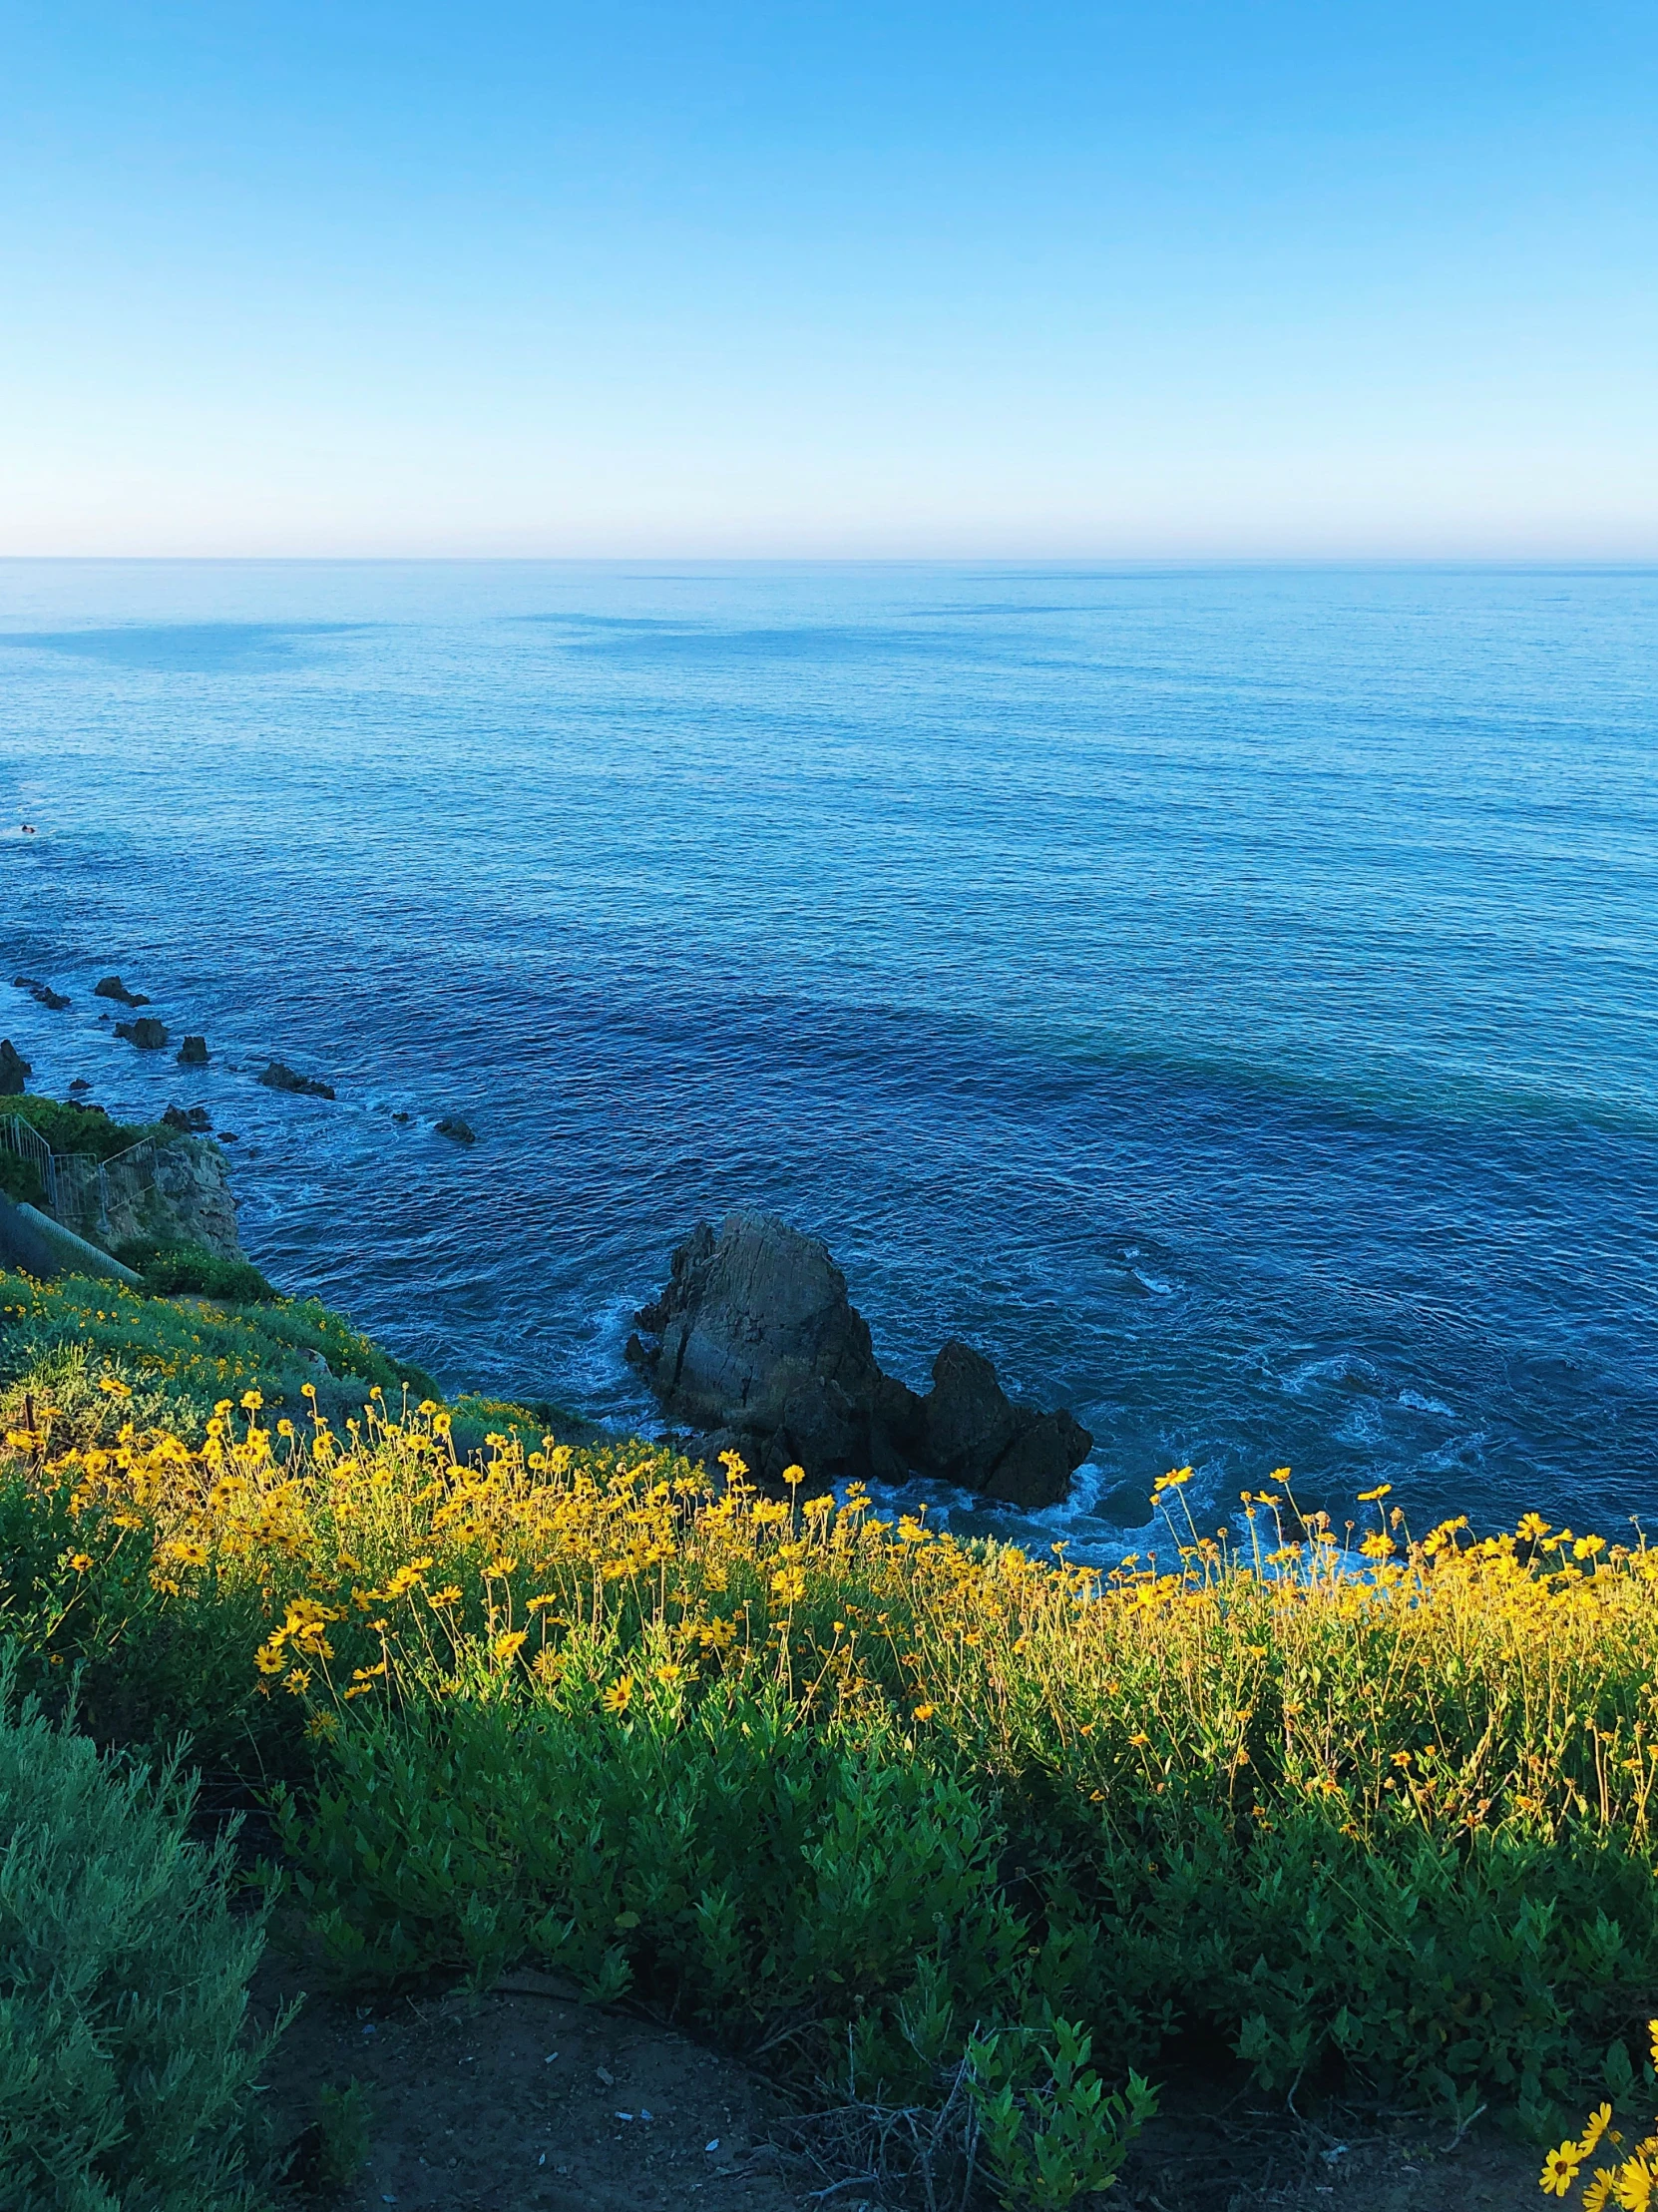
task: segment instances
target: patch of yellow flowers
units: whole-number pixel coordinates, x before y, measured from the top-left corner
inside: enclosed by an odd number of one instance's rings
[[[1621,2154],[1612,2165],[1600,2165],[1583,2187],[1579,2200],[1581,2212],[1605,2212],[1614,2205],[1618,2212],[1648,2212],[1658,2201],[1658,2131],[1629,2148],[1622,2133],[1612,2127],[1613,2107],[1605,2102],[1590,2115],[1581,2138],[1569,2138],[1547,2153],[1538,2184],[1544,2193],[1561,2199],[1571,2194],[1583,2167],[1603,2146]],[[1648,2022],[1652,2063],[1658,2069],[1658,2018]]]
[[[40,1486],[67,1489],[78,1534],[72,1566],[90,1593],[110,1552],[144,1545],[157,1598],[188,1613],[234,1597],[264,1623],[249,1660],[265,1693],[303,1699],[313,1734],[328,1734],[359,1698],[581,1695],[624,1726],[646,1711],[669,1717],[711,1679],[741,1677],[776,1684],[804,1723],[834,1712],[878,1710],[953,1743],[991,1773],[1044,1771],[1101,1809],[1195,1787],[1269,1827],[1295,1799],[1317,1804],[1356,1840],[1401,1821],[1447,1839],[1511,1822],[1548,1834],[1575,1822],[1646,1836],[1658,1767],[1658,1555],[1524,1519],[1513,1534],[1477,1541],[1455,1520],[1414,1542],[1378,1489],[1343,1536],[1292,1511],[1285,1470],[1242,1500],[1242,1535],[1200,1533],[1186,1510],[1186,1468],[1158,1484],[1169,1540],[1107,1573],[940,1533],[918,1516],[884,1520],[860,1487],[809,1496],[802,1470],[787,1470],[785,1500],[761,1495],[729,1453],[721,1476],[646,1444],[583,1449],[493,1434],[479,1463],[456,1457],[448,1412],[431,1402],[395,1419],[377,1392],[339,1434],[322,1418],[265,1425],[258,1391],[219,1405],[199,1451],[169,1433],[124,1427],[113,1447],[55,1439],[50,1418],[8,1440]]]

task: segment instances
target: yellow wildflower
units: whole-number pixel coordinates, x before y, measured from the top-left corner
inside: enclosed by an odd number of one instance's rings
[[[1576,2154],[1576,2143],[1568,2140],[1546,2155],[1538,2186],[1543,2192],[1562,2198],[1566,2196],[1576,2179],[1580,2163]]]

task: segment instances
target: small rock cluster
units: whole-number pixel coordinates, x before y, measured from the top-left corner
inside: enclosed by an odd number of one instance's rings
[[[710,1457],[734,1449],[760,1481],[775,1486],[786,1466],[801,1464],[814,1481],[842,1478],[901,1482],[913,1473],[937,1478],[1028,1511],[1060,1502],[1093,1441],[1067,1410],[1045,1413],[1008,1398],[989,1359],[958,1339],[947,1342],[933,1363],[931,1391],[918,1395],[878,1366],[867,1324],[849,1302],[845,1279],[823,1243],[766,1214],[738,1211],[716,1230],[702,1223],[672,1255],[670,1283],[639,1315],[626,1357],[646,1378],[668,1421],[702,1433],[699,1448]]]
[[[306,1076],[273,1058],[255,1079],[263,1087],[291,1095],[334,1101],[338,1095],[332,1085],[318,1078]],[[153,1015],[115,1023],[115,1035],[143,1051],[160,1051],[171,1041],[164,1022]],[[93,995],[134,1010],[153,1004],[148,994],[132,990],[120,975],[110,973],[93,985]],[[0,1054],[0,1095],[21,1095],[29,1068],[8,1042]],[[15,988],[28,991],[38,1003],[56,1012],[69,1008],[71,999],[40,980],[19,975],[12,980]],[[175,1057],[178,1065],[187,1068],[207,1067],[211,1058],[205,1035],[187,1033]],[[476,1132],[462,1114],[447,1113],[432,1124],[436,1132],[467,1147],[477,1142]],[[402,1110],[390,1116],[398,1124],[407,1124],[413,1116]],[[86,1084],[78,1080],[71,1090],[86,1090]]]

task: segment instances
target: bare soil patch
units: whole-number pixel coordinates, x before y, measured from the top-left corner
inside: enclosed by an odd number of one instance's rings
[[[798,2212],[798,2200],[780,2179],[767,2137],[776,2102],[745,2069],[657,2025],[583,2002],[555,1978],[523,1973],[507,1977],[489,1995],[409,1998],[368,2008],[313,1995],[277,2050],[269,2083],[272,2114],[282,2139],[296,2137],[317,2118],[319,2091],[356,2080],[369,2096],[371,2152],[364,2175],[332,2200],[341,2212],[651,2212],[660,2205],[695,2212]],[[261,2022],[307,1980],[272,1958],[254,1987]]]
[[[369,2098],[370,2161],[356,2182],[325,2200],[341,2212],[879,2212],[856,2184],[819,2199],[824,2180],[777,2150],[788,2110],[773,2089],[741,2065],[643,2017],[585,2002],[561,1978],[519,1971],[483,1996],[431,1994],[367,2005],[311,1994],[272,2063],[268,2104],[280,2140],[293,2141],[317,2120],[320,2091],[356,2080]],[[1118,2212],[1510,2212],[1537,2202],[1538,2154],[1482,2124],[1453,2145],[1449,2130],[1332,2109],[1302,2120],[1231,2082],[1187,2078],[1167,2085],[1162,2115],[1145,2131],[1115,2192],[1098,2202]],[[254,2009],[261,2025],[298,1990],[319,1982],[272,1953],[254,1986]],[[296,2209],[318,2200],[297,2186],[289,2194]]]

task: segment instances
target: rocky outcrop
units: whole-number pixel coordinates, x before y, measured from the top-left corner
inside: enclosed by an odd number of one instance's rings
[[[162,1115],[163,1124],[185,1133],[206,1134],[211,1130],[211,1119],[207,1108],[199,1106],[186,1108],[170,1104]]]
[[[94,986],[93,995],[118,1002],[129,1007],[139,1007],[152,1003],[148,995],[131,992],[119,976],[112,975],[102,979]]]
[[[957,1339],[945,1344],[933,1365],[934,1388],[921,1403],[925,1426],[919,1464],[928,1472],[1003,1503],[1027,1507],[1057,1503],[1067,1495],[1071,1473],[1086,1457],[1093,1440],[1066,1410],[1044,1414],[1012,1401],[1001,1388],[992,1361]]]
[[[184,1134],[156,1145],[151,1185],[124,1189],[112,1173],[107,1225],[98,1232],[114,1247],[135,1236],[196,1244],[222,1258],[242,1257],[236,1225],[236,1205],[229,1183],[227,1158],[215,1143]]]
[[[659,1298],[639,1312],[627,1356],[645,1375],[669,1422],[702,1432],[707,1455],[734,1448],[762,1481],[774,1484],[788,1465],[801,1464],[814,1480],[853,1478],[900,1481],[910,1472],[932,1475],[1027,1510],[1059,1501],[1092,1441],[1067,1412],[1045,1414],[1008,1399],[989,1360],[961,1342],[947,1343],[934,1363],[932,1391],[921,1397],[882,1371],[874,1355],[869,1328],[850,1302],[844,1277],[823,1243],[768,1215],[743,1212],[730,1215],[717,1233],[704,1223],[672,1255],[670,1281]]]
[[[209,1056],[205,1036],[187,1034],[176,1057],[179,1066],[205,1066],[208,1064]]]
[[[32,1071],[32,1065],[18,1053],[10,1039],[0,1039],[0,1096],[21,1096],[26,1088],[26,1082]]]
[[[159,1018],[142,1016],[131,1022],[116,1022],[115,1034],[140,1049],[150,1051],[164,1049],[168,1041],[168,1031]]]
[[[37,1003],[53,1011],[63,1011],[72,1004],[68,996],[60,993],[42,981],[19,976],[13,979],[14,988],[26,990]]]
[[[289,1094],[333,1100],[337,1097],[334,1088],[321,1080],[305,1077],[277,1060],[271,1060],[265,1068],[254,1080],[263,1087]]]

